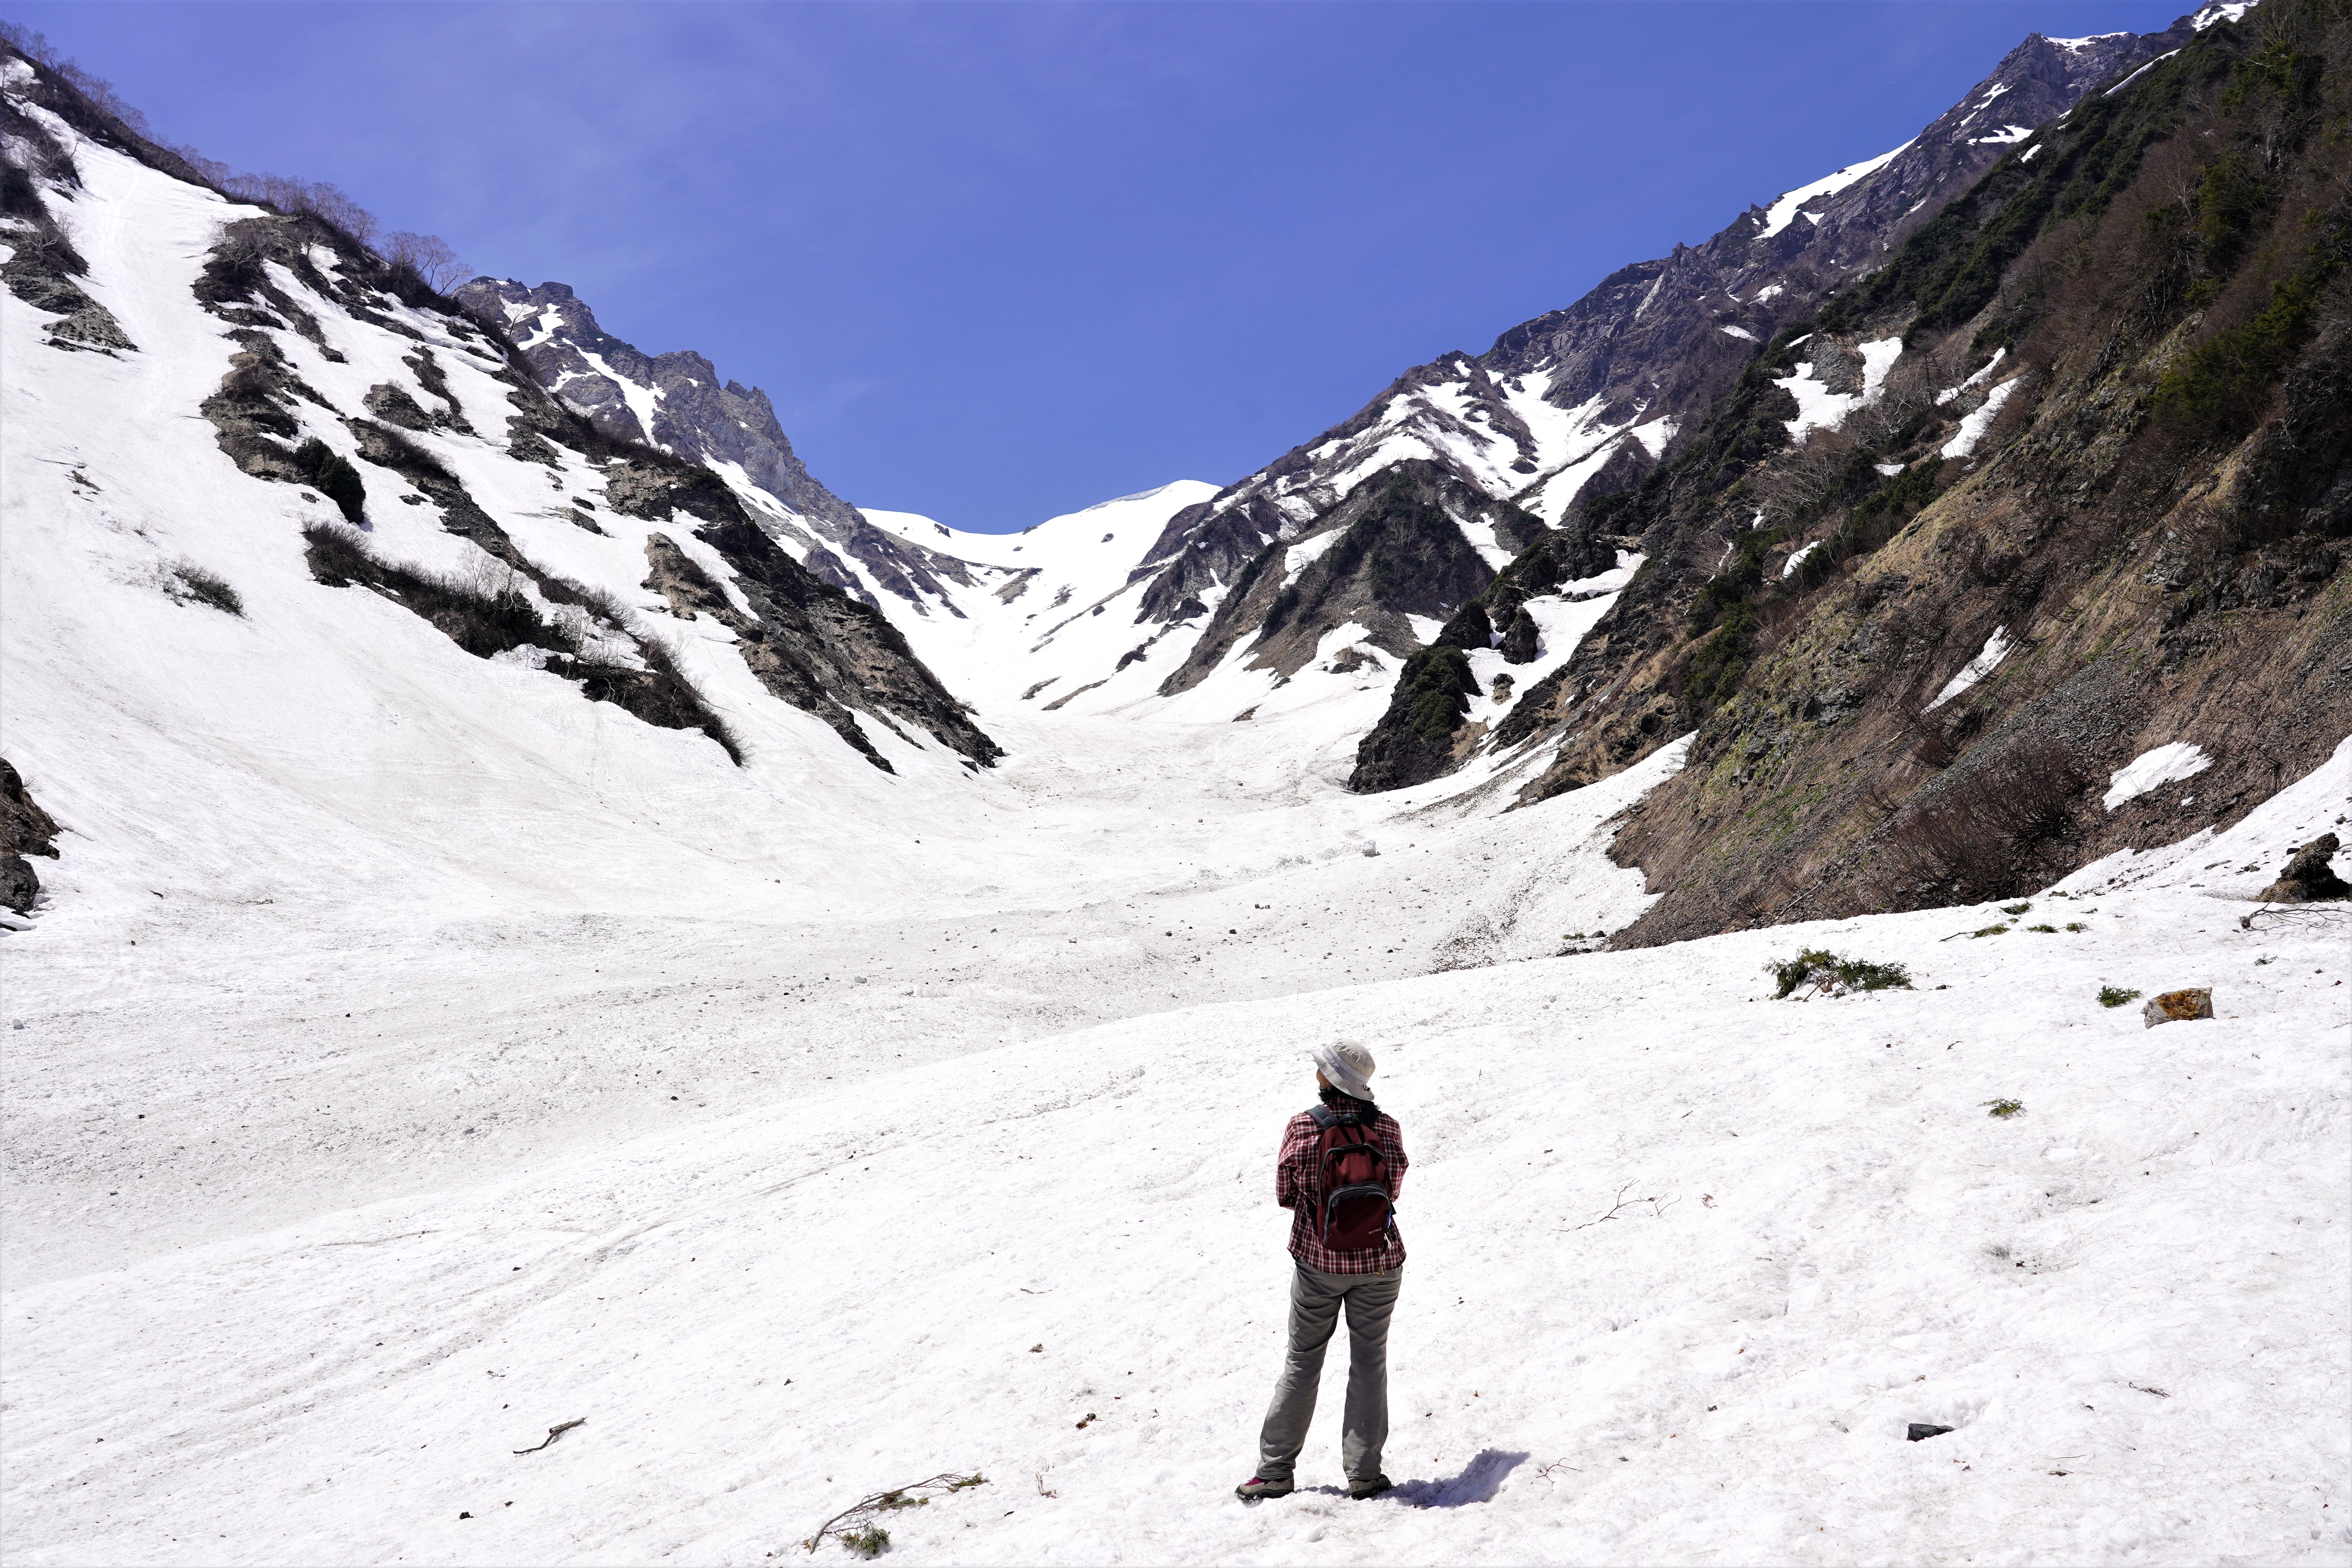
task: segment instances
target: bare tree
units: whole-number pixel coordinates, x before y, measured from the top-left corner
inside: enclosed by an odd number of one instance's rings
[[[443,294],[469,275],[470,269],[448,244],[437,236],[395,231],[384,237],[378,249],[388,263],[412,272],[437,294]]]
[[[11,45],[35,61],[54,69],[61,57],[42,33],[8,20],[0,19],[0,40]]]
[[[1843,479],[1854,443],[1850,436],[1819,427],[1808,433],[1806,442],[1793,453],[1776,459],[1756,479],[1756,490],[1766,521],[1781,524],[1805,512],[1832,495]]]
[[[378,231],[377,220],[352,198],[330,183],[305,184],[294,182],[300,191],[296,202],[299,209],[309,212],[339,227],[362,244],[370,243]]]
[[[1932,406],[1937,370],[1928,354],[1912,353],[1901,355],[1880,384],[1877,396],[1855,410],[1846,426],[1864,446],[1877,446],[1900,431],[1920,413]]]
[[[66,80],[95,106],[142,138],[149,138],[152,132],[143,113],[122,98],[111,83],[94,75],[63,54],[40,33],[12,22],[0,21],[0,38]]]

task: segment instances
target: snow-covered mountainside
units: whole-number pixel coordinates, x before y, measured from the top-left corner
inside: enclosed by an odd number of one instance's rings
[[[1297,538],[1362,484],[1403,461],[1437,463],[1486,499],[1514,503],[1549,527],[1578,527],[1578,498],[1622,490],[1654,469],[1785,321],[1801,319],[1844,279],[1873,266],[2026,133],[2063,111],[2094,86],[2158,53],[2192,30],[2186,21],[2172,33],[2055,40],[2030,36],[1966,97],[1906,144],[1752,207],[1706,243],[1616,271],[1573,305],[1508,330],[1483,355],[1454,354],[1406,373],[1352,418],[1173,519],[1143,563],[1151,574],[1144,605],[1154,620],[1171,621],[1244,574],[1262,552]]]
[[[604,331],[569,286],[478,279],[456,291],[462,304],[508,332],[541,388],[610,437],[650,444],[722,476],[762,530],[814,575],[844,588],[889,616],[926,662],[957,670],[957,694],[987,711],[1026,700],[1055,712],[1082,698],[1086,712],[1129,707],[1150,695],[1191,652],[1205,611],[1154,619],[1140,607],[1148,584],[1133,568],[1173,513],[1215,494],[1215,486],[1183,480],[1037,524],[1013,537],[971,533],[919,515],[855,508],[814,479],[793,452],[764,392],[721,381],[709,359],[689,351],[651,356]]]
[[[2187,42],[2116,80],[2020,143],[1874,269],[1780,331],[1656,474],[1588,508],[1588,521],[1645,558],[1615,605],[1483,743],[1546,758],[1521,799],[1579,788],[1687,733],[1693,765],[1642,805],[1620,847],[1668,897],[1626,941],[1666,941],[1740,925],[1954,901],[2028,889],[2085,859],[2234,821],[2351,731],[2352,403],[2346,143],[2319,128],[2352,107],[2352,59],[2326,8],[2296,2],[2186,28]],[[2104,801],[2099,783],[2144,754],[2185,742],[2210,761],[2196,789]],[[1408,709],[1399,696],[1367,750],[1404,736],[1455,758],[1479,746],[1468,706]]]
[[[549,744],[645,747],[685,771],[759,752],[786,777],[844,743],[886,772],[921,755],[985,764],[997,751],[877,611],[813,577],[771,542],[730,490],[702,468],[600,431],[557,405],[461,313],[320,219],[238,205],[86,134],[36,100],[45,88],[23,61],[9,61],[9,141],[29,169],[15,233],[55,235],[84,308],[47,323],[63,301],[11,280],[9,401],[12,746],[101,779],[119,765],[91,704],[161,727],[183,743],[209,728],[195,709],[219,705],[258,732],[275,720],[291,747],[321,719],[304,705],[262,701],[239,680],[321,682],[335,666],[359,674],[357,720],[372,683],[457,680],[448,694],[478,724],[510,703],[547,712]],[[203,688],[129,689],[125,638],[163,658],[219,666]],[[708,742],[638,736],[629,726],[702,733]],[[111,332],[65,336],[97,310]],[[587,752],[559,768],[585,777]]]
[[[1140,506],[1124,502],[1111,542],[1058,518],[1009,548],[925,519],[857,510],[814,481],[792,450],[763,393],[721,380],[709,360],[693,352],[649,355],[605,332],[569,287],[478,279],[457,296],[504,324],[545,388],[612,436],[648,440],[725,475],[772,534],[812,572],[886,610],[929,660],[950,649],[990,693],[959,692],[984,704],[1009,685],[1039,703],[1192,717],[1332,705],[1363,733],[1381,710],[1363,700],[1545,528],[1568,530],[1560,591],[1531,593],[1516,641],[1496,627],[1520,692],[1572,652],[1538,624],[1590,625],[1593,584],[1634,557],[1580,524],[1577,497],[1623,489],[1657,466],[1684,426],[1721,394],[1780,321],[1794,319],[1927,218],[2019,137],[2069,107],[2084,90],[2169,47],[2170,34],[2074,39],[2027,38],[1967,98],[1904,146],[1752,208],[1706,245],[1620,271],[1575,305],[1507,331],[1484,356],[1455,355],[1412,371],[1349,423],[1221,492],[1192,484],[1152,492],[1166,510],[1147,528]],[[1450,538],[1382,554],[1339,594],[1284,596],[1325,548],[1349,563],[1369,552],[1357,489],[1408,462],[1445,469]],[[1036,579],[1043,601],[1003,574],[1028,571],[1065,535],[1105,568],[1098,584]],[[1498,723],[1511,704],[1508,682],[1486,719]],[[1097,623],[1078,630],[1056,602]],[[1150,692],[1188,700],[1170,705],[1139,701]]]

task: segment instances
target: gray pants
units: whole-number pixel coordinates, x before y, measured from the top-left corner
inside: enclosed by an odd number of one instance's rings
[[[1269,1480],[1291,1479],[1315,1410],[1325,1351],[1345,1302],[1350,1343],[1349,1368],[1340,1453],[1348,1479],[1363,1482],[1379,1477],[1388,1428],[1386,1346],[1389,1324],[1402,1281],[1402,1269],[1374,1275],[1332,1275],[1311,1270],[1297,1265],[1292,1285],[1288,1352],[1262,1430],[1257,1478]]]

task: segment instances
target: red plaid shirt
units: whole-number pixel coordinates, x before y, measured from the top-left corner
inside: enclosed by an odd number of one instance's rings
[[[1315,1154],[1322,1130],[1311,1112],[1301,1111],[1287,1122],[1278,1158],[1276,1178],[1277,1203],[1295,1211],[1288,1251],[1304,1267],[1322,1273],[1345,1275],[1383,1273],[1399,1268],[1406,1258],[1400,1233],[1392,1225],[1381,1247],[1353,1251],[1335,1251],[1321,1244],[1322,1173]],[[1371,1139],[1385,1157],[1389,1192],[1392,1202],[1399,1194],[1408,1163],[1397,1120],[1383,1112],[1373,1124]]]

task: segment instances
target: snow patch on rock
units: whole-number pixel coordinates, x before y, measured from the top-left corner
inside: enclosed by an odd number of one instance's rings
[[[2193,742],[2177,742],[2149,750],[2110,774],[2110,786],[2101,799],[2105,810],[2111,812],[2131,800],[2164,785],[2186,780],[2211,766],[2213,760]]]

